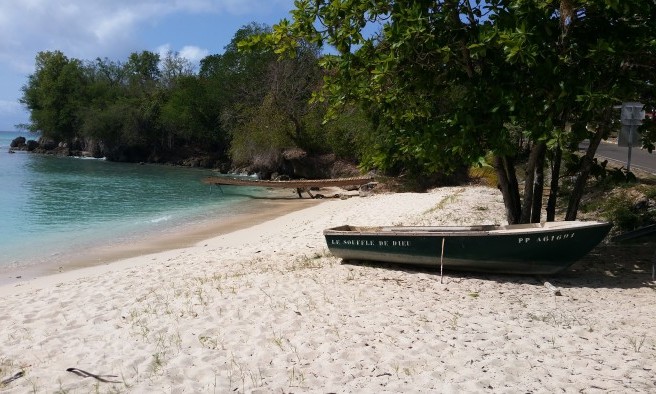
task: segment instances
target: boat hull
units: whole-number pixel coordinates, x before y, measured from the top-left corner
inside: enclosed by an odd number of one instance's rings
[[[560,222],[556,224],[544,224],[505,226],[440,227],[382,227],[368,228],[349,226],[342,226],[325,230],[324,234],[328,247],[332,254],[345,260],[358,260],[420,265],[438,267],[443,263],[444,268],[470,271],[519,274],[553,274],[563,271],[588,253],[604,239],[613,225],[603,222]]]

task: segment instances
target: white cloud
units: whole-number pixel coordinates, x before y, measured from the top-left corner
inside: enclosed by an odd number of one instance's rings
[[[67,56],[83,59],[92,59],[96,57],[112,57],[123,55],[128,47],[132,49],[143,47],[136,35],[137,30],[144,24],[149,23],[154,24],[166,17],[177,13],[186,14],[246,15],[250,13],[255,14],[283,7],[287,9],[291,8],[292,0],[92,0],[1,0],[0,5],[0,63],[8,64],[14,69],[25,73],[31,72],[37,52],[47,50],[62,50]],[[203,51],[190,47],[184,51],[190,56],[196,56]]]
[[[179,57],[187,59],[193,66],[198,66],[200,61],[204,58],[209,55],[209,50],[205,49],[195,46],[191,46],[187,45],[189,46],[184,46],[181,50],[177,51]],[[170,44],[163,44],[156,48],[154,52],[158,53],[161,59],[165,58],[169,52],[175,53],[176,51],[172,49]]]
[[[184,46],[180,51],[180,56],[187,59],[193,63],[196,64],[205,57],[209,55],[209,51],[207,49],[203,49],[196,46]]]

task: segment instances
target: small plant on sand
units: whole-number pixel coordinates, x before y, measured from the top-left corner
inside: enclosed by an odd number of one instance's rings
[[[289,386],[292,387],[305,387],[305,374],[294,366],[292,366],[292,368],[289,374]]]
[[[303,256],[297,259],[288,267],[288,271],[294,271],[304,269],[319,269],[323,267],[323,264],[321,260],[324,256],[320,254],[316,253],[311,256]]]
[[[123,385],[126,389],[130,389],[131,387],[132,386],[128,383],[124,373],[122,371],[121,373],[121,378]],[[138,376],[138,373],[134,375],[137,376]]]
[[[56,391],[54,392],[57,394],[65,394],[69,392],[69,390],[64,388],[63,383],[60,378],[57,381],[59,385],[59,389]]]
[[[641,350],[643,346],[646,339],[646,334],[643,334],[643,336],[639,338],[633,337],[629,338],[629,342],[632,346],[634,351],[637,353]]]
[[[215,350],[220,349],[225,350],[224,342],[220,339],[218,335],[216,336],[208,336],[202,335],[200,336],[199,337],[199,341],[203,347],[213,350]]]
[[[31,392],[34,394],[38,393],[41,391],[37,380],[32,378],[28,380],[31,386]]]
[[[196,296],[200,305],[207,306],[210,301],[211,303],[211,299],[206,295],[203,287],[201,286],[200,286],[196,288],[195,293]]]
[[[453,194],[446,196],[441,200],[432,208],[425,212],[424,214],[430,214],[443,209],[446,205],[451,204],[457,201],[459,196],[459,195],[463,193],[465,189],[458,189]]]
[[[449,327],[453,330],[455,331],[457,328],[459,318],[462,316],[461,314],[457,312],[453,313],[451,312],[447,312],[452,316],[449,322]]]
[[[266,378],[263,376],[262,371],[260,367],[259,366],[257,372],[249,371],[248,370],[248,374],[250,378],[252,387],[263,387],[266,383]]]
[[[276,333],[272,328],[273,334],[272,342],[276,345],[282,350],[284,350],[284,339],[282,335],[283,334]]]
[[[401,377],[399,375],[400,365],[397,363],[393,364],[392,366],[395,372],[396,377],[399,378]]]
[[[230,388],[232,390],[232,386],[234,381],[236,384],[237,378],[241,383],[241,391],[242,393],[246,392],[245,389],[246,373],[243,365],[236,360],[233,353],[232,357],[230,370],[228,372]],[[237,391],[236,389],[232,391]]]
[[[300,364],[301,360],[300,355],[299,355],[297,347],[290,342],[292,341],[288,341],[291,348],[293,352],[296,357],[297,360]]]
[[[426,315],[420,314],[418,318],[418,321],[423,323],[427,323],[431,322]]]
[[[510,295],[509,300],[511,303],[515,303],[522,307],[522,308],[526,308],[528,304],[522,299],[519,297],[515,296],[511,296]]]
[[[550,339],[547,339],[547,342],[551,344],[552,349],[555,349],[560,348],[556,346],[556,337],[552,336]]]
[[[157,352],[152,355],[152,358],[150,366],[151,372],[154,374],[158,374],[163,369],[165,360],[165,353],[161,352]]]

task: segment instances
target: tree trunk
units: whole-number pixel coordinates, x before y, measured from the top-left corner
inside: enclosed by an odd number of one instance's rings
[[[536,183],[535,185],[536,170],[542,171],[538,167],[541,157],[543,157],[546,146],[543,142],[539,142],[532,147],[525,174],[526,175],[525,179],[523,205],[521,211],[521,223],[530,223],[533,216],[532,211],[535,205],[535,200],[538,199],[538,217],[541,207],[541,193],[536,196]]]
[[[582,163],[573,189],[569,199],[567,211],[565,218],[566,221],[576,220],[578,210],[581,198],[592,167],[594,156],[605,132],[606,123],[599,126],[591,139],[586,153],[582,159]]]
[[[539,223],[541,220],[541,212],[543,199],[544,185],[544,166],[546,151],[546,144],[540,143],[542,146],[538,155],[535,171],[533,205],[531,219],[531,223]]]
[[[555,149],[554,154],[552,159],[551,170],[551,174],[550,191],[548,200],[546,208],[547,218],[546,220],[549,222],[555,221],[555,215],[557,199],[557,195],[559,190],[559,180],[560,170],[562,159],[562,150],[559,145]]]
[[[494,163],[498,178],[500,187],[503,197],[507,218],[509,224],[515,224],[520,223],[521,217],[521,204],[519,192],[519,188],[515,172],[513,159],[507,156],[501,156],[499,157],[495,157]]]

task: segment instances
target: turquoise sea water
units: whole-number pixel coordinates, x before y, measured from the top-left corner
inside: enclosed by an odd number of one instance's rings
[[[229,186],[222,191],[204,184],[200,181],[204,176],[212,175],[212,171],[168,166],[115,163],[103,160],[47,156],[23,152],[9,153],[10,141],[21,134],[30,140],[28,133],[0,132],[0,269],[42,264],[63,261],[78,251],[97,245],[112,243],[129,243],[141,237],[160,233],[194,222],[226,218],[236,214],[247,212],[252,200],[266,192],[260,188],[243,189],[231,194]]]

